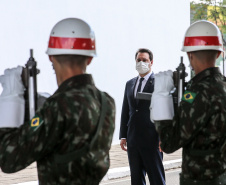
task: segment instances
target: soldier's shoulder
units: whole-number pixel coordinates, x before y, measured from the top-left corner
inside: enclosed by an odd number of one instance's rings
[[[211,92],[210,91],[210,90],[212,87],[209,81],[202,81],[194,85],[189,88],[187,88],[182,97],[182,101],[185,102],[190,103],[188,104],[193,104],[193,102],[207,102],[209,100]]]
[[[56,97],[53,95],[52,95],[47,98],[46,99],[43,105],[46,106],[44,105],[49,105],[55,103],[56,101]]]
[[[211,97],[211,95],[218,94],[218,90],[219,91],[224,88],[221,84],[221,82],[213,78],[209,78],[207,79],[202,81],[198,83],[197,84],[194,88],[194,92],[195,91],[200,94],[207,98]]]
[[[62,93],[56,93],[50,96],[50,97],[46,99],[46,102],[49,103],[57,102],[57,101],[59,98],[64,96],[64,94]]]
[[[67,95],[65,92],[57,92],[59,93],[55,93],[51,96],[47,98],[43,105],[43,108],[52,107],[59,107],[61,106],[61,102],[65,100],[65,98],[66,100],[68,96]]]
[[[111,96],[106,92],[104,92],[104,93],[107,98],[107,100],[113,104],[115,104],[114,98]]]

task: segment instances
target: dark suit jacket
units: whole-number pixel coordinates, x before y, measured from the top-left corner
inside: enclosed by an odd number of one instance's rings
[[[157,142],[156,138],[158,138],[154,125],[150,120],[150,111],[149,109],[150,105],[150,101],[146,100],[139,100],[138,104],[137,105],[136,100],[134,97],[134,91],[136,83],[139,77],[135,77],[127,82],[126,85],[123,103],[121,117],[121,121],[120,134],[119,139],[124,138],[128,139],[127,140],[127,145],[131,146],[136,144],[143,145],[144,145],[146,140],[151,140],[153,141],[153,137],[155,138],[154,140]],[[154,89],[154,74],[152,73],[147,82],[143,90],[143,92],[145,92],[152,93]]]

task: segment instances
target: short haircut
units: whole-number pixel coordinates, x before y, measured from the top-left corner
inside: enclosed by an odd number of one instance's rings
[[[218,53],[218,51],[216,50],[201,50],[192,52],[190,53],[193,53],[196,57],[197,58],[201,61],[212,62],[210,61],[215,61],[217,57]]]
[[[55,55],[53,56],[57,61],[58,62],[63,65],[68,65],[72,67],[77,66],[84,67],[85,63],[88,58],[88,56],[78,55]]]
[[[141,49],[138,49],[135,55],[135,61],[138,54],[139,53],[148,53],[149,54],[149,58],[151,62],[153,59],[153,54],[149,49],[143,48],[139,48]]]

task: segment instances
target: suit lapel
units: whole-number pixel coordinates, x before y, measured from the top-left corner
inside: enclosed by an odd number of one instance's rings
[[[136,105],[136,99],[134,98],[134,94],[136,83],[138,79],[138,77],[137,77],[133,79],[130,87],[131,98],[134,105]]]
[[[138,79],[138,77],[134,79],[133,86],[133,96],[134,98],[135,88],[136,84]]]
[[[154,73],[152,73],[149,78],[147,82],[146,83],[145,88],[144,86],[143,92],[145,92],[152,93],[154,90]]]

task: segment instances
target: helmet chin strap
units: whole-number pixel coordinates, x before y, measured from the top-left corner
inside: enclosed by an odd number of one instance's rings
[[[218,58],[220,56],[221,52],[219,50],[217,57]]]
[[[189,66],[192,72],[193,70],[194,72],[194,70],[191,64],[192,56],[192,54],[190,53],[188,53],[189,61]]]
[[[192,57],[190,52],[189,54],[189,60],[191,68],[192,68],[191,63],[191,59]]]

